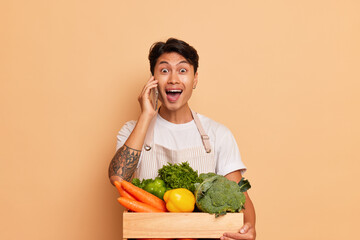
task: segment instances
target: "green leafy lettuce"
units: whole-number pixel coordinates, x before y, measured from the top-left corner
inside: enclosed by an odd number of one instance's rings
[[[195,187],[194,184],[196,183],[200,183],[202,179],[200,179],[197,171],[193,170],[190,166],[188,162],[183,162],[179,164],[173,164],[169,163],[158,170],[159,177],[165,182],[166,186],[172,189],[179,188],[185,188],[193,192],[195,191]]]

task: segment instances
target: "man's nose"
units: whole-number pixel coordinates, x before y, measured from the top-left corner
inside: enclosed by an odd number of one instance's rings
[[[180,81],[179,77],[177,73],[178,72],[173,71],[171,75],[169,76],[168,83],[173,84],[179,83]]]

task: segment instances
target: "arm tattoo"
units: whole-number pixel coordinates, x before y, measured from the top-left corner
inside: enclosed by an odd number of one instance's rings
[[[116,175],[129,182],[135,170],[139,160],[141,151],[139,150],[133,149],[125,145],[123,145],[116,153],[111,162],[109,168],[109,177]]]

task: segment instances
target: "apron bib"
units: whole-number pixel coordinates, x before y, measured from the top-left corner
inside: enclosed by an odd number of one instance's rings
[[[154,143],[154,128],[157,117],[155,116],[150,125],[145,139],[144,148],[141,154],[141,159],[134,174],[134,178],[145,179],[154,178],[158,176],[158,169],[170,162],[173,164],[187,161],[192,168],[200,173],[215,172],[216,166],[214,151],[211,151],[211,147],[208,135],[206,134],[196,113],[191,111],[195,123],[203,142],[203,146],[200,146],[186,149],[176,150],[169,149],[163,146]]]

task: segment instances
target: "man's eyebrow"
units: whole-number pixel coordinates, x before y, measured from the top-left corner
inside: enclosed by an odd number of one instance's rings
[[[189,64],[189,62],[185,60],[181,61],[177,64],[175,65],[183,64],[181,63],[185,63]]]
[[[185,60],[184,60],[180,61],[180,62],[175,65],[178,65],[184,63],[190,64],[189,63],[189,62]],[[160,62],[158,63],[160,64],[170,64],[166,61],[162,61]]]

